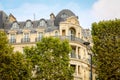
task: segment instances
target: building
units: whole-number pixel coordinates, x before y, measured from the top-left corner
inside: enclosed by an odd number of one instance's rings
[[[39,42],[43,36],[49,36],[58,37],[61,39],[68,39],[72,48],[72,52],[70,54],[70,63],[73,68],[74,66],[75,71],[74,76],[74,80],[90,80],[90,64],[89,59],[90,61],[90,57],[88,54],[86,46],[83,43],[87,41],[91,42],[91,38],[90,31],[89,29],[83,29],[80,25],[79,20],[78,22],[78,17],[71,11],[67,9],[65,9],[61,11],[55,16],[52,12],[50,15],[50,17],[49,19],[45,19],[43,18],[39,20],[33,20],[33,21],[28,19],[28,20],[21,22],[17,21],[15,17],[11,14],[8,16],[2,11],[0,11],[0,29],[4,30],[7,34],[9,41],[12,45],[14,47],[14,51],[18,51],[23,52],[23,48],[26,46],[35,46],[35,44],[38,40]],[[93,80],[95,80],[95,72],[93,67]]]

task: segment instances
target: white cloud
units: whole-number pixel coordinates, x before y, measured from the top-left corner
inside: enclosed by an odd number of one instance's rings
[[[36,20],[38,20],[42,18],[49,19],[49,17],[50,13],[54,13],[56,15],[63,9],[69,9],[75,13],[79,18],[80,25],[84,28],[90,28],[92,23],[95,22],[100,21],[98,20],[102,20],[105,19],[103,20],[109,19],[120,18],[120,0],[98,0],[94,3],[93,4],[92,8],[89,8],[89,10],[86,10],[82,9],[80,4],[72,2],[69,2],[69,3],[65,5],[56,4],[50,5],[52,6],[48,5],[39,3],[35,4],[37,3],[26,3],[18,7],[13,9],[8,9],[4,11],[8,13],[7,14],[11,13],[16,17],[18,21],[24,21],[28,19],[29,19],[33,20],[34,18],[34,13],[36,17]],[[0,9],[3,9],[2,5],[0,3]]]
[[[98,1],[94,3],[92,11],[93,15],[99,20],[103,20],[104,18],[104,20],[111,19],[120,18],[120,0],[98,0]]]

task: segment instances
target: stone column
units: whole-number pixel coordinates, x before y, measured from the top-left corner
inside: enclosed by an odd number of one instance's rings
[[[76,57],[78,60],[78,46],[76,46],[76,50],[75,55],[76,53]]]
[[[76,65],[76,74],[78,77],[78,65]]]

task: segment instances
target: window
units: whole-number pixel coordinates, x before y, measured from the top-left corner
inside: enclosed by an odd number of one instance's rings
[[[81,59],[80,51],[80,47],[78,47],[78,59]]]
[[[74,48],[72,48],[71,54],[71,58],[76,58],[76,54],[75,53],[76,49]]]
[[[78,74],[82,73],[81,72],[80,66],[78,66]]]
[[[29,33],[24,33],[24,38],[23,36],[22,42],[30,42]]]
[[[41,38],[43,37],[43,32],[38,32],[38,37]]]
[[[12,28],[10,29],[19,29],[19,26],[16,22],[12,24]]]
[[[66,32],[65,30],[62,30],[62,36],[65,36]]]
[[[29,21],[27,21],[26,24],[26,28],[28,28],[32,27],[32,23]]]
[[[74,71],[75,74],[76,72],[76,65],[72,64],[70,65],[71,67]]]
[[[73,37],[71,36],[75,37],[75,29],[71,28],[69,30],[69,36],[70,36]]]
[[[38,36],[37,41],[40,41],[41,40],[43,36],[43,32],[38,32]]]
[[[39,26],[45,27],[46,25],[45,21],[43,20],[41,20],[39,24]]]
[[[15,43],[16,42],[15,35],[16,34],[11,34],[10,37],[10,43]]]
[[[78,38],[80,38],[80,33],[78,33]]]
[[[56,31],[55,34],[55,36],[58,36],[58,31]]]
[[[29,33],[24,33],[24,38],[29,38]]]
[[[61,18],[67,18],[69,16],[65,13],[64,12],[61,16]]]
[[[74,41],[75,39],[75,35],[76,33],[74,28],[70,28],[69,30],[69,34],[68,34],[70,38],[71,41]]]

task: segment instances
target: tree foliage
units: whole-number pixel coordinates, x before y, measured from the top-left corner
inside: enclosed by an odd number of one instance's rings
[[[118,19],[114,20],[104,21],[100,21],[99,23],[93,23],[92,26],[92,32],[93,44],[94,44],[93,48],[93,52],[95,55],[94,57],[96,66],[96,70],[98,73],[99,79],[102,80],[120,80],[120,20]]]
[[[28,66],[27,62],[24,57],[24,55],[19,52],[13,52],[13,48],[8,42],[8,40],[6,34],[2,31],[0,31],[0,80],[28,80],[30,77],[31,71],[30,73],[30,68],[28,68]]]
[[[67,40],[61,41],[57,38],[47,37],[45,38],[44,38],[39,42],[37,43],[35,47],[26,47],[24,51],[26,55],[27,59],[31,60],[33,68],[33,72],[35,71],[33,78],[33,79],[44,80],[42,79],[47,80],[73,80],[73,70],[70,68],[69,63],[69,56],[68,56],[71,49],[71,48]]]

